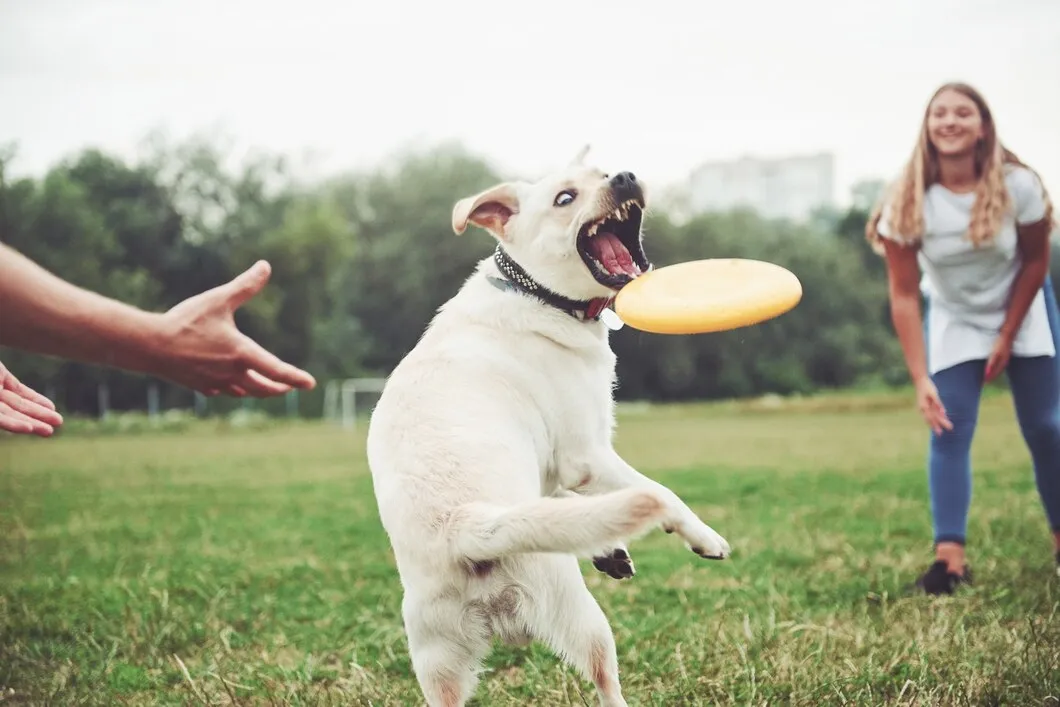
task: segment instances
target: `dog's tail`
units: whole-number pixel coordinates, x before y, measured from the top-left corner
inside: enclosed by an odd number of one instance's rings
[[[515,554],[540,552],[573,554],[580,557],[591,557],[611,551],[616,545],[643,535],[663,520],[667,510],[663,500],[651,490],[628,489],[594,496],[546,497],[512,507],[499,507],[476,503],[463,506],[454,516],[454,549],[458,556],[474,561],[484,561]]]

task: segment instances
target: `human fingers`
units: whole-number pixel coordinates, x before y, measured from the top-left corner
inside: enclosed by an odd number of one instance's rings
[[[935,416],[931,407],[926,400],[921,400],[918,407],[921,415],[924,421],[936,435],[940,434],[940,429],[936,421]]]
[[[948,430],[952,430],[953,426],[952,421],[948,418],[948,414],[936,391],[931,397],[931,402],[936,419],[942,428]]]
[[[260,260],[231,281],[225,286],[227,297],[227,301],[232,310],[237,309],[259,292],[267,283],[271,275],[271,266],[266,260]]]
[[[920,408],[922,415],[933,431],[937,435],[941,435],[944,430],[952,430],[953,426],[939,397],[936,390],[931,390],[924,393],[921,397],[920,404]]]
[[[996,365],[996,353],[992,353],[987,362],[984,374],[984,385],[992,380],[995,376],[994,369]]]
[[[22,413],[12,409],[4,403],[0,401],[0,429],[17,434],[34,434],[44,437],[50,437],[54,432],[53,427],[39,420],[34,419]]]
[[[934,414],[929,409],[921,410],[923,419],[935,435],[937,436],[941,435],[942,430]]]
[[[14,392],[22,397],[51,410],[55,410],[55,405],[51,400],[18,380],[15,376],[9,373],[3,387]]]
[[[292,390],[291,386],[286,384],[273,381],[263,376],[256,371],[251,369],[246,371],[236,382],[239,387],[243,389],[246,393],[255,397],[266,397],[282,395]]]
[[[989,359],[984,377],[984,381],[988,383],[992,381],[1002,373],[1006,367],[1009,359],[1007,353],[1001,352],[995,352]]]
[[[953,425],[944,411],[938,409],[933,412],[933,418],[936,430],[936,434],[941,435],[943,431],[952,431]]]
[[[57,426],[62,424],[63,420],[62,416],[53,409],[23,397],[11,390],[2,390],[0,394],[0,400],[7,405],[10,409],[50,426]]]
[[[309,373],[283,361],[263,348],[251,339],[245,337],[245,352],[242,363],[249,369],[255,370],[263,377],[279,383],[286,384],[294,388],[311,389],[315,387],[316,381]]]

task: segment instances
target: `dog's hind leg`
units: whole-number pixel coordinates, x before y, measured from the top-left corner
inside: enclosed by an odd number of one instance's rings
[[[478,684],[478,672],[489,648],[489,633],[485,624],[466,614],[458,602],[445,599],[421,602],[411,601],[407,594],[402,607],[410,657],[414,673],[429,707],[463,707],[472,696]]]
[[[569,664],[595,685],[601,707],[626,707],[620,684],[616,647],[612,630],[603,611],[584,583],[576,558],[569,555],[542,555],[534,558],[528,566],[528,590],[533,599],[523,610],[523,615],[534,637],[546,643]]]

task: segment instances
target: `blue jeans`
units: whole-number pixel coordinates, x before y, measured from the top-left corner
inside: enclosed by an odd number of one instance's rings
[[[931,433],[928,461],[929,483],[935,542],[965,542],[972,489],[970,451],[977,420],[986,360],[976,360],[962,363],[933,374],[933,381],[954,428],[937,436]],[[1060,531],[1060,357],[1020,357],[1012,356],[1006,369],[1021,432],[1032,458],[1036,484],[1049,524],[1054,532]],[[1060,313],[1051,281],[1047,278],[1044,288],[1049,320],[1056,348],[1060,353]]]

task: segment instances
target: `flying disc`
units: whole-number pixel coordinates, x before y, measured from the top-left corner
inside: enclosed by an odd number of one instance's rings
[[[802,285],[793,273],[775,264],[756,260],[719,258],[690,261],[662,267],[642,274],[621,289],[614,302],[615,311],[627,325],[643,331],[664,334],[692,334],[723,331],[754,325],[781,315],[794,308],[802,298]]]

